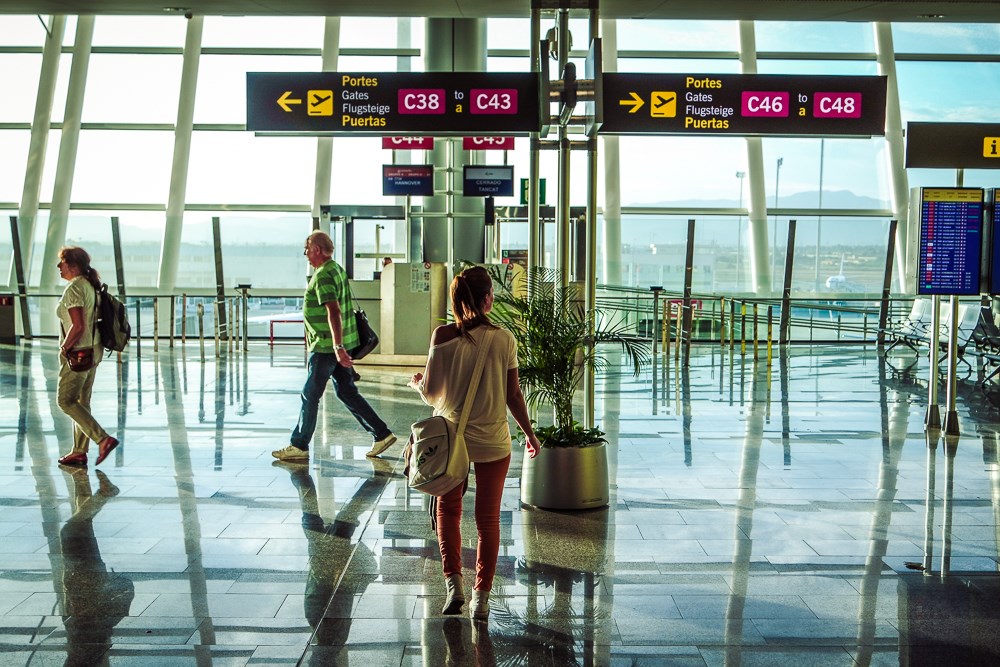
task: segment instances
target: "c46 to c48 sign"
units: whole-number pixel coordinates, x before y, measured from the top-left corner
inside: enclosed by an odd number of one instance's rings
[[[886,93],[886,78],[881,76],[679,74],[642,74],[608,73],[603,76],[604,121],[599,130],[601,134],[764,135],[875,136],[884,135]]]
[[[254,131],[328,134],[369,134],[422,133],[442,135],[525,134],[539,129],[538,74],[528,73],[447,72],[429,73],[358,73],[320,72],[316,73],[247,73],[247,130]]]

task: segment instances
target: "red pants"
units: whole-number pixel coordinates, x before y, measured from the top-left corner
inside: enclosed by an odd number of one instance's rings
[[[475,515],[478,535],[476,573],[473,590],[490,591],[495,573],[500,543],[500,529],[499,514],[503,488],[511,456],[499,460],[485,463],[474,463],[476,480]],[[439,499],[437,507],[437,531],[444,575],[462,574],[462,541],[460,528],[464,485],[460,485]]]

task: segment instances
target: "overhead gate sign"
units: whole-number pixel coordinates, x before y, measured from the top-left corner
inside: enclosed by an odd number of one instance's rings
[[[399,134],[472,135],[524,134],[538,130],[540,124],[538,95],[539,81],[537,73],[440,72],[418,73],[352,72],[270,73],[247,73],[247,131],[371,135]]]
[[[762,135],[863,136],[884,136],[886,93],[886,76],[655,74],[606,73],[603,77],[603,124],[599,130],[600,134]]]

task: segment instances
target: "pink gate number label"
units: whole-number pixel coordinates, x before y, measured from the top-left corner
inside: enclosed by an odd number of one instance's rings
[[[445,114],[445,89],[398,89],[398,113],[403,114],[423,115],[440,114]]]
[[[787,117],[789,113],[789,93],[781,91],[743,91],[741,97],[741,115],[745,117]]]
[[[817,118],[861,118],[862,94],[858,92],[818,92],[814,94],[813,109],[813,115]]]
[[[470,98],[469,102],[471,114],[484,115],[515,115],[518,111],[518,89],[471,89],[469,93]]]

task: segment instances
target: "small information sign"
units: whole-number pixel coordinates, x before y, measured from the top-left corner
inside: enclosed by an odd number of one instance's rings
[[[383,165],[383,196],[433,196],[434,192],[433,171],[433,165]]]
[[[513,182],[514,178],[512,166],[493,166],[465,165],[463,171],[464,180],[463,195],[468,196],[479,196],[492,197],[513,195]]]
[[[1000,169],[1000,124],[980,123],[950,123],[912,122],[907,124],[905,166],[909,168]]]

